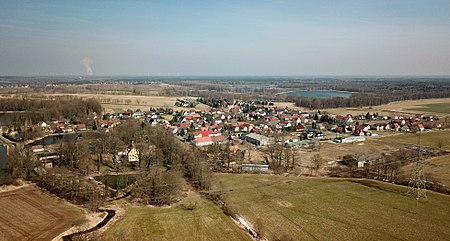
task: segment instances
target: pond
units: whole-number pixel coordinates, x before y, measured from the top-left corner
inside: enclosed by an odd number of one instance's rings
[[[12,118],[12,114],[8,113],[0,113],[0,126],[4,126],[8,124],[11,120]]]
[[[77,134],[65,134],[63,135],[55,135],[47,136],[42,139],[35,141],[29,144],[30,146],[41,145],[45,145],[43,146],[57,144],[62,142],[66,143],[67,142],[71,142],[78,138],[81,135]]]
[[[4,168],[5,167],[8,160],[7,153],[7,147],[5,145],[1,145],[0,143],[0,169]]]
[[[100,176],[94,177],[94,179],[105,184],[105,185],[114,189],[123,189],[137,181],[137,175],[107,175],[103,176]]]
[[[7,164],[8,160],[7,155],[7,147],[4,145],[0,144],[0,186],[3,182],[5,177],[6,179],[9,175],[7,169]]]
[[[301,91],[294,91],[286,93],[287,95],[292,96],[296,96],[313,97],[322,99],[326,98],[335,97],[342,97],[347,98],[351,96],[353,94],[350,92],[339,91],[327,90],[303,90]]]

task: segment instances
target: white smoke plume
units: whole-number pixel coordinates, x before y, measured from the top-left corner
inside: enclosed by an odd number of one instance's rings
[[[86,57],[84,58],[79,62],[84,66],[87,76],[88,75],[93,75],[93,70],[91,66],[89,65],[93,64],[93,60],[91,58],[87,57]]]

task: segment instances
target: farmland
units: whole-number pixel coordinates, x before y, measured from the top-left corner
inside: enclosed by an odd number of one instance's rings
[[[437,130],[439,131],[434,131],[422,133],[414,133],[388,136],[378,139],[384,141],[387,143],[400,144],[398,143],[404,144],[417,145],[419,141],[419,134],[420,136],[420,141],[421,145],[433,148],[438,149],[449,151],[450,149],[450,130]],[[445,185],[450,186],[450,156],[449,154],[441,156],[432,158],[425,160],[425,163],[431,165],[425,165],[424,170],[426,179],[433,182],[437,181],[437,182]],[[406,166],[402,167],[403,178],[409,178],[409,174],[411,173],[411,164]]]
[[[72,224],[83,218],[83,214],[82,210],[66,203],[48,194],[33,186],[26,187],[11,191],[0,193],[0,227],[0,240],[50,240],[62,232],[72,227]]]
[[[216,190],[222,193],[223,198],[232,210],[248,220],[270,240],[282,238],[290,238],[294,240],[392,240],[396,239],[413,240],[446,240],[450,235],[450,224],[447,219],[450,212],[450,197],[428,192],[428,201],[420,201],[416,207],[416,200],[406,195],[407,188],[363,179],[356,180],[317,178],[307,178],[260,175],[235,175],[223,174],[216,176]]]
[[[437,182],[443,184],[450,187],[450,155],[449,154],[441,156],[432,158],[425,160],[424,170],[425,174],[426,181]],[[413,166],[414,165],[410,164],[402,167],[402,172],[405,178],[409,178]]]
[[[233,222],[231,218],[223,214],[222,210],[211,201],[201,198],[198,194],[190,192],[189,196],[173,207],[159,207],[129,206],[126,210],[125,217],[117,222],[104,233],[102,240],[251,240],[249,236]]]
[[[138,109],[147,110],[151,107],[156,108],[171,108],[176,110],[179,109],[193,109],[189,108],[176,107],[174,106],[177,99],[182,97],[153,96],[147,96],[125,95],[96,94],[72,94],[81,98],[94,98],[98,100],[102,105],[106,113],[110,113],[121,112],[124,110],[130,109],[134,110]],[[200,110],[208,107],[207,105],[199,104],[195,109]],[[59,95],[68,95],[66,94],[56,94]]]
[[[440,98],[438,99],[409,100],[401,101],[397,101],[382,105],[358,108],[336,108],[326,109],[322,110],[335,115],[350,114],[355,115],[360,114],[364,114],[368,112],[372,113],[377,112],[381,115],[388,115],[392,113],[424,114],[423,113],[442,115],[449,114],[450,112],[449,108],[450,98]]]
[[[448,102],[444,103],[440,103],[426,104],[422,106],[414,108],[409,109],[411,110],[427,112],[436,113],[450,114],[450,103]]]
[[[418,145],[419,143],[419,135],[420,137],[420,141],[421,145],[445,150],[450,148],[450,130],[438,130],[434,131],[420,133],[409,133],[394,135],[389,136],[380,138],[380,140],[387,141],[385,142]]]

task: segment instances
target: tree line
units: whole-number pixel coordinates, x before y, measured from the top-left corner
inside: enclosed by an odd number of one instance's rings
[[[10,120],[8,124],[15,127],[19,127],[25,124],[37,124],[40,122],[45,121],[65,119],[69,119],[75,122],[85,122],[90,114],[96,113],[100,114],[102,110],[101,104],[96,99],[83,99],[74,97],[64,96],[51,99],[23,98],[0,98],[0,111],[14,112],[7,115],[11,115]]]

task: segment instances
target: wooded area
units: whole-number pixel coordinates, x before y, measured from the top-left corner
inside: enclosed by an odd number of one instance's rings
[[[19,127],[25,124],[38,124],[39,122],[66,119],[71,120],[71,122],[81,122],[85,123],[89,115],[95,113],[100,114],[102,110],[101,104],[96,99],[90,99],[84,100],[80,98],[69,96],[63,96],[50,99],[48,98],[0,98],[0,111],[5,111],[12,112],[7,114],[11,116],[9,125],[15,127]]]

